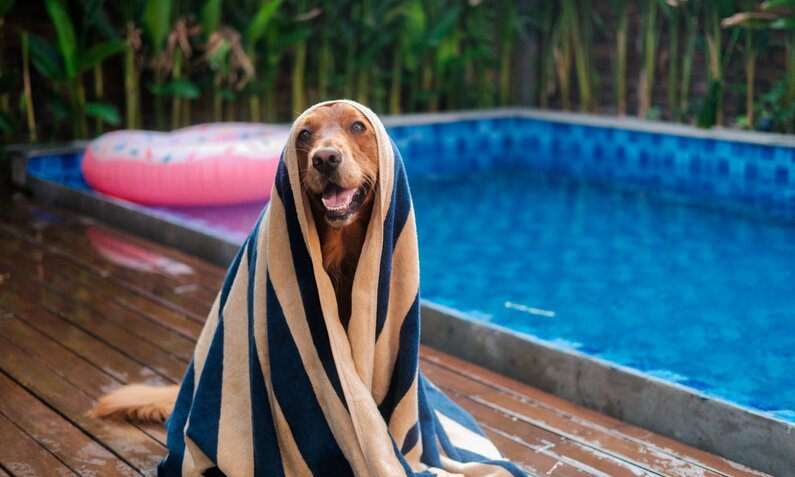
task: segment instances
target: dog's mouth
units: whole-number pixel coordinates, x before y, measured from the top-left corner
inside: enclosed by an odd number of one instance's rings
[[[362,205],[366,196],[367,190],[366,184],[356,188],[343,188],[342,186],[329,182],[319,196],[325,211],[326,218],[331,222],[343,222],[352,216]]]

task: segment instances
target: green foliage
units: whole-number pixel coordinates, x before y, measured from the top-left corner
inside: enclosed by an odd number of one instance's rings
[[[778,81],[766,92],[760,96],[755,106],[759,119],[757,122],[759,129],[765,131],[786,132],[791,126],[795,117],[795,102],[788,103],[786,99],[786,85],[784,81]]]
[[[120,124],[121,120],[118,110],[115,105],[107,103],[90,102],[85,104],[85,114],[93,118],[99,119],[112,125],[117,126]]]
[[[607,41],[613,53],[612,75],[617,109],[621,115],[638,107],[645,118],[692,120],[703,128],[722,123],[723,103],[745,94],[746,123],[786,132],[795,126],[791,103],[795,102],[795,0],[610,0],[608,9],[595,0],[528,2],[505,0],[155,0],[44,0],[42,9],[53,25],[50,35],[29,35],[29,52],[36,86],[36,109],[46,109],[44,116],[75,126],[74,135],[86,135],[85,118],[97,119],[96,132],[105,124],[118,125],[121,107],[103,93],[103,63],[124,52],[124,111],[127,127],[174,127],[210,119],[284,121],[311,102],[340,96],[358,99],[380,112],[404,112],[514,105],[518,90],[517,71],[532,72],[533,96],[541,107],[556,106],[592,111],[607,107],[601,73],[609,71],[594,62],[600,53],[593,43]],[[0,118],[0,132],[25,125],[24,113],[35,109],[18,100],[20,82],[12,71],[0,71],[0,103],[7,117]],[[769,43],[784,49],[787,64],[774,88],[753,88],[755,57],[769,50]],[[539,53],[530,67],[517,62],[527,37],[535,37]],[[724,91],[742,70],[749,84],[740,90]],[[707,93],[690,77],[707,69]],[[0,18],[9,12],[14,1],[0,0]],[[665,104],[654,104],[662,91],[667,95]],[[638,61],[646,75],[634,75]]]
[[[247,49],[251,50],[267,33],[274,24],[275,17],[278,10],[282,3],[282,0],[263,0],[259,9],[251,22],[246,28],[245,37]]]
[[[163,84],[150,84],[149,87],[150,91],[155,95],[161,96],[178,97],[190,99],[195,99],[200,97],[201,91],[199,87],[196,83],[184,78],[180,78]]]
[[[81,74],[86,72],[109,57],[122,53],[126,47],[125,43],[121,41],[111,41],[109,42],[97,43],[80,53],[80,56],[77,62],[77,74]]]
[[[63,64],[63,60],[58,50],[53,44],[42,38],[33,34],[29,34],[31,57],[34,67],[42,76],[55,82],[63,82],[67,80],[67,76]]]
[[[64,4],[59,0],[46,0],[46,6],[48,13],[55,28],[59,49],[63,63],[65,76],[70,79],[76,78],[78,71],[77,41],[73,26]]]
[[[171,0],[146,0],[144,7],[142,20],[144,29],[148,37],[153,53],[155,56],[161,53],[164,47],[165,40],[171,25],[171,20],[172,4]]]
[[[720,80],[712,80],[709,84],[707,92],[703,99],[703,101],[697,119],[697,126],[701,128],[710,128],[716,125],[717,123],[720,104],[720,98],[722,86]]]
[[[221,7],[222,3],[221,0],[207,0],[201,10],[200,18],[203,31],[207,36],[218,29],[221,23]]]

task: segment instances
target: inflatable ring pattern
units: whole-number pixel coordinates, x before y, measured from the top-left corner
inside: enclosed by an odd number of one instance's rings
[[[269,198],[280,156],[289,133],[289,126],[242,123],[215,123],[194,126],[167,133],[127,130],[108,133],[91,142],[85,152],[81,168],[86,181],[95,190],[113,196],[148,205],[216,205],[263,201]]]

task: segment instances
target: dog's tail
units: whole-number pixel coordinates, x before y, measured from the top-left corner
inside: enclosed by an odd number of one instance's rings
[[[121,419],[136,422],[163,422],[173,410],[179,391],[179,385],[164,386],[152,386],[137,384],[122,387],[100,398],[98,402],[88,414],[93,417]]]

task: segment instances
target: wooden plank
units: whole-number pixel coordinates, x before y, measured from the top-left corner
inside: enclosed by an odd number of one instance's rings
[[[526,406],[533,406],[536,412],[541,412],[545,422],[554,422],[554,426],[563,435],[601,444],[621,455],[630,456],[633,462],[649,466],[657,465],[656,471],[680,474],[689,469],[693,472],[703,472],[707,475],[721,475],[746,477],[766,475],[719,457],[679,443],[678,450],[668,446],[659,446],[622,432],[625,428],[631,428],[637,431],[646,432],[594,411],[583,408],[561,399],[493,372],[423,346],[422,352],[423,364],[441,366],[448,372],[462,376],[471,381],[467,386],[486,386],[480,390],[500,391],[511,397],[503,397],[500,407],[511,412],[528,413]]]
[[[10,290],[4,290],[0,288],[0,310],[6,310],[13,315],[21,317],[27,325],[56,341],[87,361],[93,363],[111,376],[124,383],[140,383],[160,385],[172,382],[164,378],[152,369],[137,362],[111,346],[45,309],[38,306]]]
[[[487,426],[482,427],[487,436],[510,461],[532,475],[538,475],[558,477],[591,477],[596,475],[577,466],[543,455],[540,456],[533,453],[528,447],[509,436],[499,430],[491,428]]]
[[[675,475],[682,472],[691,472],[708,477],[719,477],[719,474],[690,463],[679,458],[664,454],[650,453],[648,448],[620,438],[616,433],[582,422],[575,422],[564,414],[538,406],[531,399],[514,396],[497,391],[487,385],[451,371],[437,364],[424,363],[423,368],[429,378],[459,389],[465,389],[468,397],[499,412],[503,413],[511,419],[536,426],[559,436],[560,443],[548,437],[547,440],[557,445],[562,445],[564,441],[573,441],[582,446],[600,450],[617,459],[625,461],[650,472]]]
[[[114,239],[114,243],[79,245],[75,243],[80,236],[70,237],[70,232],[58,226],[53,229],[32,230],[12,222],[4,222],[1,227],[3,232],[27,241],[33,245],[70,260],[90,271],[128,283],[132,289],[163,299],[163,303],[176,308],[178,304],[188,307],[199,304],[212,298],[210,291],[196,282],[180,282],[167,275],[160,274],[139,257],[130,252],[125,254],[121,248],[125,243]],[[104,247],[101,252],[94,249],[100,246]],[[110,240],[100,236],[96,240]],[[174,292],[176,288],[181,288],[180,293]],[[145,249],[140,249],[140,253],[146,253]],[[91,233],[97,237],[96,232]]]
[[[30,357],[4,337],[0,337],[0,368],[11,378],[52,408],[57,410],[74,425],[102,443],[115,454],[137,469],[150,471],[154,468],[165,453],[164,446],[132,424],[91,418],[86,414],[93,404],[93,399],[88,395]]]
[[[77,475],[48,451],[20,429],[4,416],[0,415],[0,442],[4,442],[0,449],[0,464],[14,475],[22,477],[33,476],[73,476]]]
[[[8,287],[24,296],[32,295],[46,297],[48,306],[58,302],[57,312],[68,310],[79,314],[81,318],[93,318],[114,325],[127,331],[128,333],[139,337],[165,352],[183,361],[187,361],[191,358],[194,345],[194,339],[173,332],[143,314],[134,312],[121,306],[103,295],[94,292],[91,288],[69,280],[62,276],[43,271],[33,278],[28,274],[16,272],[19,268],[0,257],[0,273],[7,273]]]
[[[37,303],[48,311],[55,314],[83,331],[103,341],[138,362],[149,367],[167,379],[173,381],[180,381],[187,367],[187,360],[174,355],[154,344],[148,339],[131,332],[123,323],[119,323],[119,314],[104,314],[82,304],[72,302],[42,285],[23,278],[21,279],[14,278],[8,280],[4,287]],[[162,341],[166,341],[165,335]]]
[[[581,463],[591,472],[597,471],[613,477],[656,476],[661,474],[627,461],[618,456],[601,451],[598,446],[592,446],[562,437],[552,430],[539,427],[501,412],[482,399],[472,399],[473,390],[450,381],[437,374],[426,372],[426,376],[430,379],[480,423],[507,433],[523,443],[536,455],[546,455],[555,459]]]
[[[140,475],[140,473],[100,444],[92,439],[68,421],[42,403],[34,396],[0,372],[0,394],[3,398],[0,402],[0,413],[25,431],[28,435],[69,467],[82,475],[115,476],[129,476]],[[41,475],[54,475],[49,472]]]
[[[119,387],[121,383],[109,375],[103,372],[78,356],[71,353],[56,342],[41,334],[21,321],[21,317],[17,318],[0,320],[0,336],[4,337],[25,352],[27,356],[35,358],[44,365],[48,367],[61,377],[90,396],[96,398]]]
[[[84,360],[61,345],[30,327],[18,319],[0,320],[0,335],[12,342],[29,356],[92,398],[96,399],[124,384],[103,371],[94,364]],[[162,428],[152,427],[142,428],[136,425],[163,445],[166,441]]]
[[[24,201],[14,201],[14,206],[0,213],[0,220],[18,225],[31,233],[37,233],[47,241],[51,241],[67,249],[92,253],[96,256],[103,257],[101,252],[96,246],[119,244],[131,244],[127,254],[150,264],[152,272],[178,285],[197,284],[197,289],[191,295],[212,300],[224,277],[223,270],[197,258],[147,240],[117,231],[85,217],[75,216],[64,210],[32,205]],[[99,244],[105,236],[109,243]],[[114,253],[125,252],[117,247]]]
[[[64,253],[35,242],[27,242],[28,239],[9,234],[4,227],[0,224],[0,238],[4,245],[3,255],[6,260],[29,264],[31,266],[43,267],[50,272],[68,274],[78,280],[112,296],[118,295],[124,297],[124,304],[137,309],[144,313],[160,317],[163,323],[173,327],[178,332],[187,333],[201,327],[211,305],[197,302],[185,302],[184,297],[171,297],[167,300],[113,276],[110,272],[88,268]],[[154,283],[150,278],[149,284]]]

